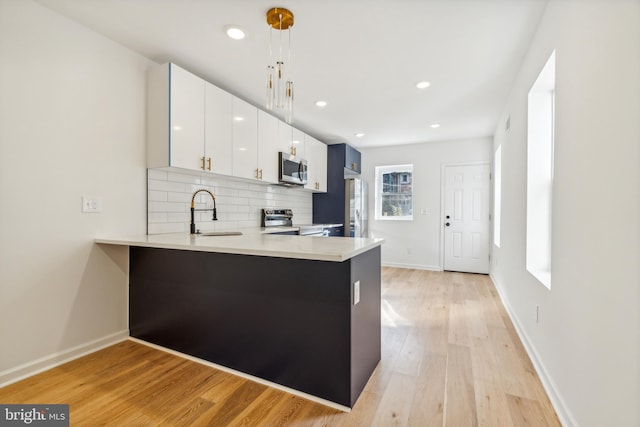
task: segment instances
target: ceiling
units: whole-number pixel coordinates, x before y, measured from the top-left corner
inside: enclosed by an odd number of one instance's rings
[[[275,6],[288,8],[295,14],[295,23],[291,32],[293,79],[295,86],[295,126],[329,144],[347,142],[357,147],[366,147],[472,138],[492,135],[512,84],[546,4],[546,0],[277,0],[269,2],[262,0],[36,0],[41,4],[86,26],[159,63],[171,61],[259,107],[264,106],[266,65],[268,61],[269,31],[265,16],[268,9]],[[248,36],[241,42],[227,38],[223,28],[230,24],[241,26]],[[432,86],[421,90],[415,84],[427,80]],[[322,99],[329,104],[321,109],[314,104]],[[360,139],[354,133],[365,133]],[[274,30],[274,42],[279,33]]]

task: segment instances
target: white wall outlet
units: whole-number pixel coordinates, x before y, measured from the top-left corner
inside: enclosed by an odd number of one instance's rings
[[[420,212],[420,214],[424,216],[429,215],[429,209],[427,208],[422,208]]]
[[[353,304],[354,306],[359,303],[360,299],[360,281],[356,281],[353,285]]]
[[[101,197],[91,196],[82,196],[82,213],[98,213],[102,211],[102,201]]]

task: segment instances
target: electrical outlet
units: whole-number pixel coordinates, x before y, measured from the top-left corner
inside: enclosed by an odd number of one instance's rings
[[[354,306],[358,304],[360,300],[360,281],[355,281],[353,287],[353,304]]]
[[[100,213],[102,210],[102,201],[101,197],[89,196],[82,196],[82,213]]]

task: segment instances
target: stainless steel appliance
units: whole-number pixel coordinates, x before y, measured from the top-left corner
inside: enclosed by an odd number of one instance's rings
[[[350,237],[368,237],[368,190],[366,182],[358,178],[345,179],[345,197],[344,212],[345,236]]]
[[[291,209],[268,209],[264,208],[266,209],[262,209],[261,227],[292,227],[292,221],[293,213]]]
[[[279,183],[283,185],[287,185],[291,186],[296,185],[305,185],[307,182],[307,161],[298,157],[283,152],[279,152]]]
[[[296,225],[297,231],[292,231],[287,228],[293,227],[293,213],[291,209],[265,209],[262,210],[261,226],[266,228],[275,227],[283,227],[282,233],[278,230],[275,234],[294,234],[304,236],[338,236],[337,231],[341,230],[343,224],[310,224]]]
[[[329,230],[325,226],[321,225],[303,225],[299,226],[299,230],[298,234],[302,236],[325,236],[323,237],[329,236]]]

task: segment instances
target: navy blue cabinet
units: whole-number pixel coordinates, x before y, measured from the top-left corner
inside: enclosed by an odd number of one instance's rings
[[[319,224],[326,223],[345,223],[345,175],[350,175],[354,176],[359,174],[361,170],[361,154],[358,150],[345,143],[341,144],[328,145],[327,158],[327,193],[313,193],[313,223]]]
[[[350,173],[361,174],[361,153],[354,148],[346,144],[339,144],[340,146],[344,146],[345,156],[345,164],[344,162],[345,173],[349,174]]]

